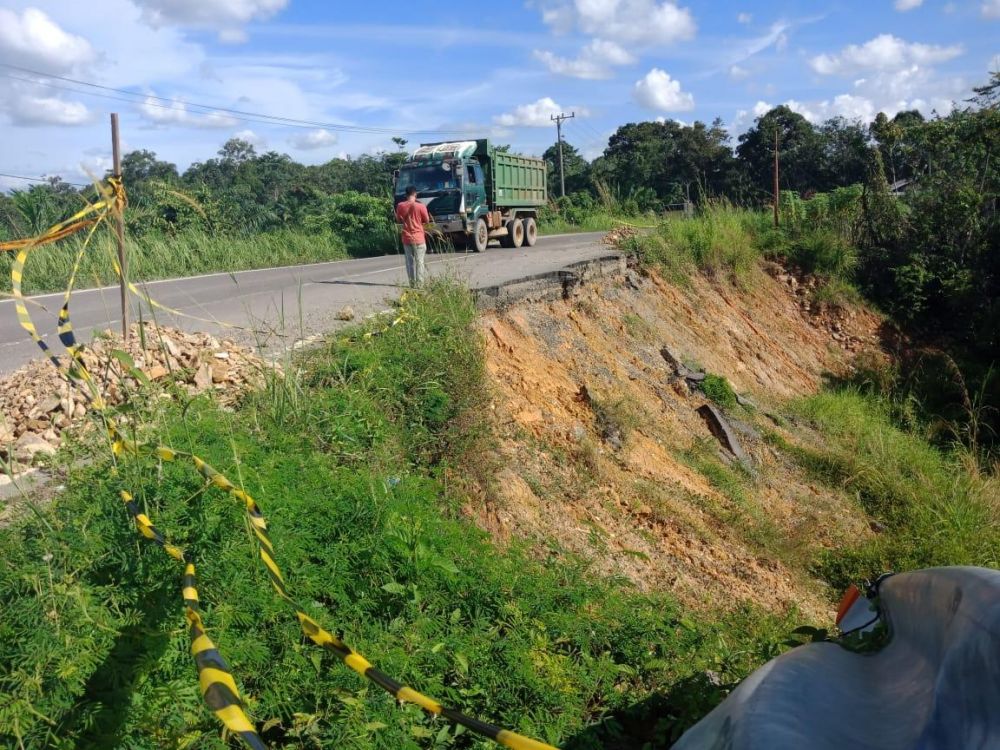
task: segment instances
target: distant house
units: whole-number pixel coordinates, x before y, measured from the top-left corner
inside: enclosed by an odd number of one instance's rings
[[[890,194],[896,197],[901,196],[908,190],[909,186],[913,184],[914,180],[910,179],[898,179],[889,186]]]

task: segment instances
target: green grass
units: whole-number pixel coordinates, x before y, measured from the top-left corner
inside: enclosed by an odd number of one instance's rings
[[[349,257],[344,243],[332,233],[315,234],[297,230],[286,230],[239,237],[214,236],[203,232],[190,232],[171,237],[145,237],[127,240],[127,253],[130,279],[150,280],[223,271],[236,271],[343,259]],[[32,251],[26,264],[23,286],[25,294],[64,290],[81,243],[81,234],[71,239]],[[107,285],[116,282],[113,262],[116,252],[108,232],[101,230],[94,238],[84,257],[77,279],[78,288]],[[14,254],[4,252],[0,257],[0,291],[11,291],[10,268]]]
[[[792,448],[802,463],[818,478],[855,495],[864,511],[884,529],[869,540],[860,541],[854,548],[829,552],[820,563],[819,570],[835,587],[889,570],[905,570],[940,565],[1000,566],[1000,479],[982,472],[968,454],[943,452],[929,444],[922,435],[902,430],[894,425],[888,405],[850,390],[823,393],[796,403],[797,415],[810,421],[825,438],[822,447]]]
[[[728,686],[775,653],[791,622],[746,609],[713,621],[686,617],[669,597],[640,595],[620,581],[592,576],[584,560],[539,558],[517,544],[499,549],[461,514],[466,473],[491,474],[491,436],[486,426],[482,352],[470,296],[456,287],[440,286],[407,302],[410,320],[366,338],[358,329],[311,353],[234,412],[221,411],[205,397],[172,401],[135,399],[127,416],[139,420],[143,436],[199,454],[253,494],[263,508],[289,587],[313,616],[395,677],[463,709],[561,746],[583,749],[664,743],[709,710],[726,692],[704,676],[710,669]],[[411,748],[492,746],[394,701],[343,667],[338,660],[303,641],[293,611],[274,594],[256,557],[243,510],[231,497],[205,487],[187,465],[126,458],[117,471],[91,436],[63,454],[93,461],[71,471],[58,498],[0,533],[0,746],[29,748],[230,748],[198,694],[180,602],[180,569],[162,551],[138,536],[116,494],[130,489],[156,524],[197,562],[204,620],[245,695],[249,713],[271,747]]]
[[[691,219],[672,219],[660,223],[652,233],[641,235],[630,240],[630,247],[645,261],[658,267],[675,283],[686,284],[692,271],[698,270],[713,276],[721,277],[740,282],[746,281],[757,266],[761,254],[756,244],[754,230],[757,220],[755,213],[726,204],[712,204],[702,209]]]
[[[728,380],[723,376],[708,373],[703,381],[701,382],[700,387],[707,397],[721,407],[732,410],[738,406],[736,394]]]
[[[605,211],[595,211],[585,215],[580,222],[572,223],[558,215],[539,221],[539,233],[543,235],[605,231],[609,231],[625,223],[647,226],[652,223],[648,217],[642,216],[627,216]]]

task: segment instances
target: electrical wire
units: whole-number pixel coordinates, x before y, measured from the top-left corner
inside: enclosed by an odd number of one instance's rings
[[[75,93],[177,111],[189,112],[191,108],[196,108],[200,114],[211,114],[224,113],[240,121],[308,128],[321,128],[333,131],[373,134],[461,134],[469,131],[443,129],[407,130],[368,126],[358,126],[277,116],[193,102],[183,102],[151,94],[144,94],[82,80],[47,73],[7,63],[0,63],[2,67],[28,74],[125,95],[132,98],[125,98],[60,86],[49,82],[23,78],[6,73],[1,75],[12,79]],[[151,99],[168,104],[155,104]]]
[[[49,183],[51,179],[45,178],[40,178],[11,174],[0,172],[0,177],[3,177],[41,183]],[[59,178],[60,184],[65,184],[77,187],[92,187],[92,185],[80,183],[67,182]]]

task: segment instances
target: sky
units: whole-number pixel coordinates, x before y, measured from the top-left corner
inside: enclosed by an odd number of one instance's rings
[[[564,137],[590,159],[600,154],[614,129],[628,122],[669,118],[686,123],[721,118],[735,137],[771,106],[784,103],[816,123],[835,115],[869,122],[877,112],[917,108],[926,114],[947,112],[1000,67],[1000,0],[748,0],[732,3],[703,0],[529,0],[525,2],[338,2],[303,0],[0,0],[0,173],[33,177],[52,174],[80,183],[110,167],[109,112],[120,112],[123,150],[148,149],[181,168],[210,157],[233,135],[308,164],[395,148],[393,135],[416,143],[486,136],[511,145],[515,151],[538,155],[555,141],[554,113],[576,114],[564,124]],[[0,190],[30,184],[0,176]]]

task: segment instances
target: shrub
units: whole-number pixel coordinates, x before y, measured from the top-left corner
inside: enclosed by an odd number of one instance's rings
[[[324,196],[304,218],[305,226],[312,231],[329,231],[342,238],[351,254],[381,254],[398,247],[398,238],[392,214],[392,200],[353,191]]]
[[[734,409],[738,405],[736,394],[731,385],[725,377],[709,373],[705,377],[701,384],[701,388],[708,398],[723,408]]]

